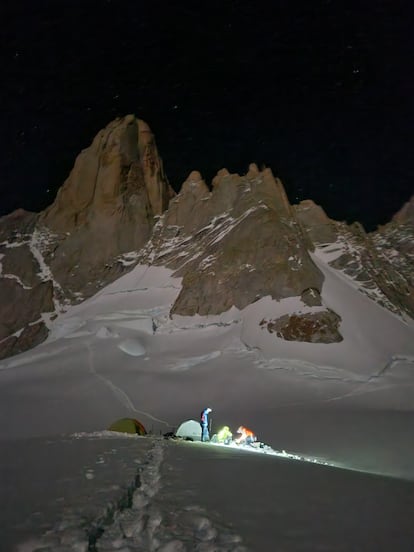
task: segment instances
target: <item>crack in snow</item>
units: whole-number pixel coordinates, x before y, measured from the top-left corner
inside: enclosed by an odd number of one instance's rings
[[[133,484],[129,486],[123,498],[115,508],[111,508],[99,519],[94,521],[87,530],[89,541],[88,552],[109,552],[115,550],[129,552],[147,551],[152,552],[184,552],[192,550],[200,552],[247,552],[247,548],[241,545],[241,537],[223,528],[216,527],[209,518],[205,509],[197,505],[188,505],[180,509],[175,505],[166,505],[166,498],[163,494],[162,471],[167,443],[154,437],[154,442],[147,454],[146,461],[139,470]]]

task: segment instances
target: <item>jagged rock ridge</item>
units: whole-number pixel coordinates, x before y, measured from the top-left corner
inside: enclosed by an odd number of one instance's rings
[[[209,188],[197,171],[192,172],[176,196],[167,182],[152,134],[147,124],[130,114],[109,124],[78,157],[71,173],[51,206],[40,214],[18,211],[0,219],[0,358],[26,349],[45,339],[50,319],[73,303],[80,302],[139,263],[167,266],[182,278],[182,288],[170,315],[218,314],[234,306],[241,309],[267,295],[279,301],[291,297],[300,297],[301,310],[285,317],[263,321],[262,329],[287,340],[329,343],[341,340],[340,313],[333,313],[324,303],[322,274],[312,260],[314,248],[372,299],[399,315],[413,316],[414,231],[412,199],[389,224],[368,235],[359,224],[349,225],[330,220],[319,206],[308,200],[294,207],[289,202],[282,184],[268,168],[260,172],[253,164],[245,175],[230,174],[224,169],[219,172]]]
[[[414,195],[400,212],[395,215],[391,221],[374,232],[366,233],[363,227],[357,223],[350,225],[329,219],[322,209],[310,200],[304,201],[295,207],[297,219],[315,247],[324,252],[331,266],[342,272],[356,282],[360,291],[383,306],[399,315],[407,315],[414,318]]]
[[[323,276],[309,257],[304,236],[296,222],[282,183],[273,176],[269,168],[260,173],[255,165],[251,165],[246,176],[232,175],[225,170],[220,171],[214,181],[211,193],[198,172],[192,173],[157,224],[152,237],[139,258],[139,262],[158,264],[174,269],[174,275],[183,277],[183,286],[180,294],[172,309],[172,313],[185,315],[222,313],[234,305],[240,309],[269,294],[276,300],[299,295],[308,287],[321,291]]]

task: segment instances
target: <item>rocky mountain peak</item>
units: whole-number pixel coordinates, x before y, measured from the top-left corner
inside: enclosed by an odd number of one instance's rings
[[[335,241],[337,237],[337,228],[334,221],[329,218],[321,206],[318,205],[311,200],[307,199],[302,201],[297,205],[295,205],[295,212],[298,219],[304,228],[312,244],[330,243]]]
[[[181,188],[180,192],[181,196],[190,193],[196,196],[203,196],[209,192],[208,186],[203,179],[199,171],[192,171],[188,177],[184,182]]]
[[[129,115],[113,121],[98,133],[90,146],[80,153],[68,178],[59,191],[53,204],[40,215],[40,222],[52,230],[60,232],[71,232],[84,225],[93,226],[99,219],[116,217],[127,212],[129,216],[134,217],[134,205],[138,204],[144,197],[149,216],[160,215],[168,205],[168,201],[174,194],[168,184],[151,130],[145,122]]]
[[[300,227],[297,223],[281,182],[274,177],[270,169],[260,171],[252,164],[246,175],[231,174],[224,168],[215,175],[211,192],[198,173],[192,173],[155,228],[152,237],[139,258],[139,262],[158,264],[172,268],[177,276],[183,277],[183,288],[171,312],[178,314],[217,314],[234,306],[242,308],[262,297],[269,295],[277,299],[301,295],[306,288],[321,289],[323,277],[310,258],[304,242],[304,237]]]
[[[95,136],[91,144],[78,155],[73,168],[52,205],[40,214],[27,213],[20,210],[0,219],[0,297],[0,339],[10,337],[2,342],[3,355],[17,352],[27,347],[26,334],[33,345],[34,321],[38,324],[38,339],[46,337],[45,321],[70,304],[80,302],[120,275],[128,266],[118,261],[119,256],[130,251],[139,251],[148,241],[155,223],[155,216],[160,215],[168,206],[169,200],[175,195],[166,178],[152,132],[147,124],[132,114],[111,122]]]
[[[256,164],[254,163],[250,163],[248,169],[248,173],[247,171],[246,177],[250,178],[254,178],[258,176],[260,172]]]
[[[342,339],[340,331],[341,317],[325,304],[323,289],[324,277],[316,262],[321,260],[373,300],[400,316],[414,316],[414,198],[410,200],[390,222],[369,235],[357,222],[351,225],[330,219],[320,206],[308,199],[295,206],[290,204],[282,183],[269,168],[260,169],[251,163],[245,175],[233,174],[223,167],[208,186],[199,171],[192,171],[176,195],[169,185],[148,124],[131,114],[112,122],[97,134],[91,145],[80,153],[71,172],[51,206],[39,215],[18,210],[0,219],[0,357],[17,353],[45,340],[51,319],[70,305],[81,302],[138,264],[163,266],[172,270],[174,276],[182,278],[181,290],[171,308],[171,315],[201,315],[220,314],[234,307],[243,309],[267,295],[283,305],[277,316],[266,315],[260,324],[261,330],[270,332],[278,339],[328,344]]]
[[[152,132],[146,123],[132,115],[113,121],[95,137],[91,145],[80,153],[70,174],[60,190],[53,204],[39,216],[38,226],[55,235],[54,249],[45,250],[51,270],[66,293],[79,294],[85,297],[97,290],[96,283],[100,278],[106,282],[112,277],[108,273],[119,255],[132,250],[139,250],[148,240],[155,222],[154,217],[161,214],[167,207],[170,199],[174,194],[165,176]]]
[[[396,213],[392,219],[392,221],[398,224],[409,224],[414,226],[414,194],[407,203],[406,202],[400,210]]]

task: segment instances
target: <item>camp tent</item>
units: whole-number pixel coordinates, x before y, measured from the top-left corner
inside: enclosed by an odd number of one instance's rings
[[[135,419],[129,418],[123,418],[114,422],[108,429],[110,431],[120,432],[133,434],[144,435],[148,434],[146,430],[142,423]]]
[[[176,433],[176,436],[186,439],[190,439],[196,441],[201,441],[201,430],[200,423],[194,420],[187,420],[180,425]]]

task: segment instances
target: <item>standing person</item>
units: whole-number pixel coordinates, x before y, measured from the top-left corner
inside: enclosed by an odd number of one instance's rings
[[[209,431],[209,420],[208,416],[212,411],[212,409],[208,407],[201,412],[200,420],[201,430],[201,442],[205,442],[210,440]]]

